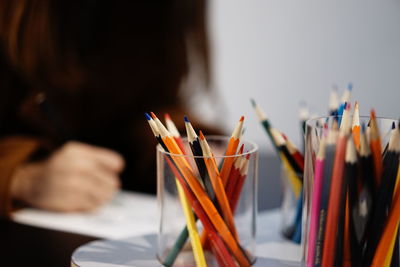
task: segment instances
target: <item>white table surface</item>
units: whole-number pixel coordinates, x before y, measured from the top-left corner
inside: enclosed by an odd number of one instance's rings
[[[157,237],[155,233],[143,235],[117,240],[107,240],[93,241],[77,249],[72,256],[72,263],[80,267],[116,267],[139,266],[149,267],[156,266],[161,266],[156,257],[156,245]],[[258,215],[257,245],[256,254],[257,260],[254,266],[269,266],[273,267],[288,266],[300,266],[301,247],[285,240],[280,236],[279,232],[280,218],[278,210],[272,210],[274,211],[264,212]]]
[[[156,197],[137,193],[121,192],[116,195],[113,201],[98,210],[88,213],[58,213],[32,209],[25,209],[15,213],[13,219],[20,223],[52,229],[93,236],[106,239],[89,243],[77,249],[72,256],[72,260],[78,267],[111,267],[134,266],[161,266],[155,257],[157,222],[157,206]],[[301,247],[283,239],[280,234],[281,217],[278,209],[259,213],[257,225],[257,248],[256,252],[257,260],[255,266],[298,266],[301,258]]]

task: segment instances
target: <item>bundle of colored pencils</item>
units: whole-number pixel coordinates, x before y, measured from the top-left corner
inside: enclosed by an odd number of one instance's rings
[[[252,255],[241,246],[234,218],[236,209],[247,174],[250,154],[244,153],[244,144],[240,146],[244,117],[240,119],[231,136],[220,169],[217,163],[213,153],[201,130],[198,137],[188,118],[184,117],[186,129],[188,145],[194,158],[194,162],[189,162],[188,158],[179,155],[189,155],[182,138],[170,117],[166,116],[166,128],[162,123],[152,112],[150,117],[146,112],[146,118],[157,141],[165,152],[169,152],[164,155],[165,160],[174,176],[170,179],[175,180],[177,189],[186,221],[186,225],[163,260],[164,266],[172,266],[189,238],[195,261],[197,266],[206,266],[204,251],[210,248],[220,266],[250,266],[254,259]],[[203,228],[203,233],[199,234],[199,230],[196,224],[198,218]]]
[[[291,142],[287,136],[272,126],[270,122],[262,109],[256,104],[254,100],[251,100],[252,104],[261,123],[270,138],[271,142],[277,153],[283,167],[284,172],[284,178],[287,179],[286,183],[289,184],[296,199],[297,205],[293,222],[285,229],[283,229],[282,234],[287,238],[297,243],[301,242],[302,201],[303,189],[302,191],[303,183],[304,161],[303,153]]]
[[[319,147],[316,157],[314,175],[312,185],[311,210],[309,214],[309,222],[306,252],[306,266],[399,266],[398,241],[397,229],[400,217],[400,190],[396,183],[400,176],[399,166],[400,148],[400,131],[394,120],[389,135],[389,142],[382,147],[382,141],[375,112],[371,111],[368,126],[363,123],[359,126],[358,104],[356,106],[351,120],[350,105],[345,104],[341,121],[333,119],[318,131]]]

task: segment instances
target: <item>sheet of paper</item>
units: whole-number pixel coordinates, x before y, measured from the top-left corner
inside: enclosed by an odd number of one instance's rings
[[[65,231],[75,233],[89,235],[96,237],[110,239],[124,239],[132,237],[148,236],[148,234],[156,235],[158,224],[157,208],[156,197],[144,194],[125,192],[119,192],[112,202],[96,211],[88,213],[58,213],[45,211],[29,208],[18,211],[14,215],[14,220],[20,223],[52,229]],[[281,216],[278,209],[259,213],[257,231],[257,244],[256,255],[261,258],[265,258],[288,261],[288,263],[298,263],[301,258],[301,247],[286,240],[280,235]]]
[[[47,228],[57,230],[88,235],[96,237],[114,239],[140,235],[156,232],[158,223],[157,218],[157,210],[156,197],[139,193],[119,192],[116,196],[110,203],[93,212],[71,213],[61,213],[45,211],[31,208],[27,208],[14,213],[13,220],[20,223]]]

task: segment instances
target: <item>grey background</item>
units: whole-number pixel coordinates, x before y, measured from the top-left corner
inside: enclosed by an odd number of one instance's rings
[[[204,101],[199,112],[203,117],[218,120],[226,127],[227,132],[231,131],[241,115],[245,115],[246,138],[253,140],[260,146],[260,200],[259,205],[260,209],[275,207],[280,199],[279,164],[268,139],[259,123],[249,102],[249,98],[255,98],[259,105],[263,107],[273,125],[285,133],[299,146],[301,139],[298,118],[299,101],[306,101],[313,113],[326,116],[329,96],[333,83],[338,84],[340,96],[350,81],[354,84],[352,101],[359,100],[361,114],[368,114],[370,109],[374,106],[378,115],[395,118],[400,117],[400,0],[340,0],[330,1],[308,0],[295,1],[281,0],[211,0],[210,5],[209,27],[211,31],[215,87],[217,94],[208,104]]]

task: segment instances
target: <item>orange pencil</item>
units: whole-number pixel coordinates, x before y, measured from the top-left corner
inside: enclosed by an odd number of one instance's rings
[[[355,145],[358,151],[360,148],[360,126],[359,109],[359,105],[357,101],[355,103],[353,115],[352,126],[352,134]]]
[[[245,180],[247,176],[249,166],[249,162],[250,154],[247,154],[245,158],[242,159],[242,162],[240,167],[240,171],[235,188],[233,192],[233,195],[231,201],[232,204],[231,205],[233,212],[235,212],[237,207],[237,206],[240,196]]]
[[[221,236],[241,266],[249,266],[250,264],[248,259],[232,234],[230,230],[218,212],[214,205],[193,173],[191,167],[184,157],[174,155],[183,155],[182,151],[171,136],[171,135],[165,127],[153,113],[151,113],[161,135],[162,140],[170,152],[173,160],[186,181],[203,208],[213,225]]]
[[[398,230],[400,214],[400,192],[399,188],[397,188],[393,202],[393,204],[388,217],[385,228],[380,240],[374,256],[373,261],[371,265],[373,267],[379,267],[384,266],[385,261],[388,253],[391,253],[390,248],[391,243]]]
[[[244,116],[242,116],[239,121],[233,132],[229,141],[225,156],[230,156],[235,155],[239,144],[242,132],[244,119]],[[221,169],[220,176],[222,180],[224,187],[228,181],[228,177],[232,166],[233,165],[234,157],[229,157],[225,158]]]
[[[323,247],[322,260],[322,267],[332,267],[334,264],[336,245],[336,238],[338,220],[340,208],[339,206],[341,202],[341,194],[343,182],[343,174],[347,141],[347,137],[350,129],[349,114],[349,105],[347,105],[343,114],[337,145],[335,156],[334,165],[331,181],[331,189],[330,189],[328,206],[325,235]]]
[[[240,174],[240,169],[243,158],[244,157],[239,156],[235,158],[233,165],[231,169],[229,177],[229,181],[225,187],[227,196],[230,202],[230,205],[232,202],[232,197],[234,193],[235,188],[237,183],[237,180]],[[243,154],[244,146],[244,144],[242,144],[239,150],[239,154]],[[232,211],[233,212],[234,212],[233,208]],[[232,204],[231,207],[232,209]]]
[[[221,208],[222,214],[224,219],[232,233],[238,239],[236,228],[235,226],[231,208],[226,194],[224,185],[223,185],[217,165],[213,154],[201,130],[199,133],[200,140],[200,144],[203,152],[204,159],[212,184],[218,203]]]
[[[374,174],[375,182],[376,186],[379,186],[381,181],[383,168],[382,163],[382,152],[380,136],[379,131],[376,120],[376,115],[374,110],[371,110],[370,131],[370,146],[373,159],[374,163]]]
[[[219,263],[223,266],[229,267],[234,265],[235,263],[230,254],[223,241],[217,232],[216,232],[214,227],[207,216],[204,210],[190,189],[185,181],[182,177],[179,172],[169,158],[166,158],[167,161],[176,178],[181,185],[192,207],[196,214],[200,219],[203,225],[205,232],[211,241],[212,247],[215,255]]]

